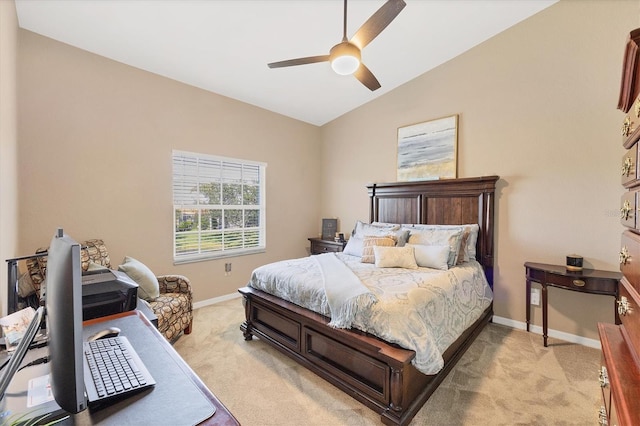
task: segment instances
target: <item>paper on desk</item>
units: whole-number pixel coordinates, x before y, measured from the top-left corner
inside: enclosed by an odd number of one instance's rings
[[[35,315],[35,309],[28,307],[4,317],[0,318],[0,325],[2,328],[6,344],[8,349],[16,346],[26,331]]]
[[[54,398],[51,389],[50,380],[50,376],[48,373],[47,375],[34,378],[29,380],[28,387],[28,394],[27,407],[31,408],[38,405],[54,400]]]

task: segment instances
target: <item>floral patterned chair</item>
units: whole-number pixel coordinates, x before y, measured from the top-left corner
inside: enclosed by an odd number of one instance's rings
[[[162,275],[157,277],[160,295],[150,300],[139,299],[139,303],[146,303],[157,317],[159,331],[168,341],[173,342],[183,333],[190,334],[193,320],[193,312],[192,291],[189,279],[181,275]],[[20,279],[19,286],[21,290],[19,296],[23,297],[31,291],[23,289],[33,287],[32,297],[39,299],[41,286],[46,276],[47,256],[40,256],[26,259],[27,271]],[[97,266],[112,269],[109,254],[103,241],[99,239],[93,239],[81,243],[81,262],[82,270],[86,271]],[[46,251],[46,247],[36,250],[36,254],[40,254]]]

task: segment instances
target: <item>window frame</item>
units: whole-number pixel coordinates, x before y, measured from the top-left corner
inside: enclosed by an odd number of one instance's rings
[[[172,189],[173,215],[172,220],[173,260],[174,264],[180,264],[260,253],[266,252],[266,163],[235,158],[177,150],[172,150]],[[258,204],[245,204],[247,183],[258,188]],[[225,184],[231,187],[236,186],[235,196],[240,198],[240,204],[225,204],[225,198],[229,192],[225,192]],[[197,218],[197,224],[191,223],[196,229],[180,230],[181,225],[188,223],[186,216]],[[219,199],[214,203],[203,193],[202,184],[211,185],[208,194],[215,194]],[[196,185],[190,192],[194,194],[192,203],[185,202],[188,187]],[[195,241],[180,247],[179,239],[188,238],[196,236]],[[255,210],[257,210],[258,226],[247,226],[247,221],[256,220]],[[203,216],[209,217],[209,227],[203,229]],[[240,226],[233,223],[232,218],[241,222]],[[207,242],[217,247],[207,249]],[[176,170],[181,165],[183,170]],[[227,216],[231,223],[227,224]],[[256,184],[251,183],[258,179]],[[242,247],[233,247],[238,244]]]

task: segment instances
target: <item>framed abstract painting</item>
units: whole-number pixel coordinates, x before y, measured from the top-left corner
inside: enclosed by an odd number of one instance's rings
[[[443,178],[457,178],[457,138],[458,114],[446,117],[398,128],[397,165],[397,181],[431,180]]]

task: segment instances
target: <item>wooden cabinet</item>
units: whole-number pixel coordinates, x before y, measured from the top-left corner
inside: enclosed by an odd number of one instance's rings
[[[638,194],[640,190],[640,175],[637,164],[639,150],[640,128],[640,28],[631,32],[627,41],[618,107],[627,114],[621,120],[622,145],[628,150],[622,161],[622,186],[628,191],[622,196],[620,211],[623,228],[619,252],[620,268],[623,276],[620,282],[616,305],[621,325],[598,323],[598,330],[602,347],[602,358],[599,376],[599,380],[602,391],[602,407],[598,415],[599,424],[625,426],[640,425],[640,231],[640,222],[636,216],[639,212]]]
[[[346,246],[346,242],[338,242],[331,240],[324,239],[318,238],[308,238],[311,244],[310,249],[310,254],[312,255],[325,253],[332,252],[342,252],[345,246]]]
[[[636,361],[636,354],[633,347],[628,342],[624,332],[624,326],[600,323],[598,328],[602,345],[602,364],[600,368],[599,380],[602,390],[604,414],[600,418],[600,424],[627,426],[632,426],[640,424],[640,367]]]

